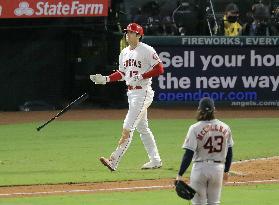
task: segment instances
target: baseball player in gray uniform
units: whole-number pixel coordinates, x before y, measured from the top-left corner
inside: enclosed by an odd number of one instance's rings
[[[193,165],[190,177],[190,184],[197,192],[192,200],[192,205],[216,205],[220,204],[221,191],[223,180],[228,180],[228,174],[232,160],[232,150],[233,142],[231,129],[227,124],[215,118],[214,113],[215,109],[213,100],[207,97],[201,99],[199,103],[197,118],[198,122],[190,126],[184,143],[182,147],[186,150],[182,160],[180,168],[176,180],[183,180],[182,177],[193,159]]]
[[[115,72],[108,76],[104,76],[100,74],[90,75],[90,79],[96,84],[105,84],[109,82],[125,80],[128,89],[127,93],[129,105],[129,109],[124,122],[121,138],[116,149],[109,158],[101,157],[100,161],[112,171],[115,171],[122,157],[127,150],[132,140],[134,130],[136,129],[140,133],[140,137],[148,154],[149,161],[142,166],[142,169],[152,169],[161,167],[162,163],[154,137],[148,125],[147,110],[153,101],[154,93],[151,86],[152,82],[152,77],[156,77],[163,73],[164,71],[163,65],[156,52],[153,47],[152,47],[139,41],[144,34],[143,29],[141,26],[135,23],[130,23],[124,31],[126,36],[126,39],[129,45],[123,49],[119,56],[119,69]]]

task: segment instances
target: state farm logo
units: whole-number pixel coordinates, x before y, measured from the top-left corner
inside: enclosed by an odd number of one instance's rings
[[[29,16],[33,15],[34,11],[32,8],[29,8],[29,3],[25,2],[21,2],[20,4],[19,2],[19,8],[17,8],[14,10],[14,14],[17,16],[20,16],[25,15]]]
[[[0,4],[0,17],[2,14],[2,6]]]
[[[38,16],[67,16],[71,15],[75,16],[82,15],[103,15],[104,9],[104,4],[100,3],[101,4],[92,3],[88,0],[89,3],[82,3],[78,1],[70,1],[67,3],[61,2],[63,1],[54,1],[54,3],[49,2],[51,1],[39,1],[35,3],[34,8],[30,8],[29,5],[30,4],[26,1],[19,3],[19,8],[14,9],[14,14],[17,16],[27,15],[28,16],[33,16],[31,15]]]

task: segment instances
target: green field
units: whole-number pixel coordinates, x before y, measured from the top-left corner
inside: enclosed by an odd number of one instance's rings
[[[137,133],[134,136],[132,144],[120,164],[117,172],[111,173],[99,163],[99,156],[109,156],[114,149],[118,141],[122,126],[122,120],[103,120],[89,121],[67,122],[58,121],[49,125],[38,133],[35,128],[39,125],[35,123],[8,125],[0,125],[0,186],[10,185],[33,184],[45,184],[77,182],[92,182],[143,179],[174,178],[178,170],[183,152],[181,146],[183,142],[188,128],[194,121],[192,120],[151,120],[150,125],[155,136],[163,162],[163,168],[158,170],[140,170],[140,168],[148,159],[146,153]],[[235,143],[234,150],[234,161],[262,157],[279,156],[279,151],[278,146],[279,142],[278,133],[279,133],[278,118],[263,118],[259,119],[225,119],[224,121],[230,125],[232,129]],[[48,197],[44,197],[44,202],[39,202],[39,198],[34,197],[29,200],[37,200],[36,204],[48,204],[47,200],[59,200],[52,204],[58,203],[61,200],[68,204],[69,200],[73,200],[73,204],[87,204],[84,201],[94,202],[96,195],[72,195],[74,196]],[[226,187],[224,194],[224,200],[225,204],[232,204],[230,197],[235,192],[232,190],[239,190],[243,187]],[[171,191],[150,191],[144,193],[149,197],[153,196],[159,200],[161,194],[168,193]],[[261,191],[267,189],[272,193],[273,188],[278,191],[278,185],[260,185]],[[103,201],[94,204],[113,204],[115,197],[108,197]],[[138,197],[142,198],[138,191],[134,193],[129,193],[130,199]],[[122,193],[113,193],[108,195],[122,198]],[[28,198],[23,198],[21,204],[33,204],[28,202]],[[178,198],[174,197],[177,205],[180,203]],[[9,204],[8,200],[3,204]],[[149,204],[143,201],[142,204]],[[253,192],[253,186],[250,191]],[[258,190],[255,188],[254,193]]]

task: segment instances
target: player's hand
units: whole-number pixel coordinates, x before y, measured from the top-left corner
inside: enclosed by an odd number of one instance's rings
[[[176,180],[177,181],[183,181],[183,177],[179,175],[177,175]]]
[[[223,179],[224,182],[227,182],[229,177],[229,172],[224,172]]]
[[[104,76],[100,74],[96,74],[94,75],[90,75],[90,79],[96,84],[102,84],[103,85],[107,83],[108,81],[108,77],[106,76]]]
[[[183,181],[183,177],[179,175],[178,174],[174,182],[175,187],[179,181]]]
[[[137,75],[136,75],[131,78],[128,82],[127,84],[134,87],[135,86],[139,85],[139,83],[143,78],[141,74]]]

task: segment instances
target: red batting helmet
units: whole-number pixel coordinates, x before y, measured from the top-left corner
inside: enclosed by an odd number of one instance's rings
[[[127,28],[123,30],[125,31],[129,31],[134,32],[141,35],[142,37],[144,34],[143,28],[139,25],[135,23],[131,23],[127,26]]]

